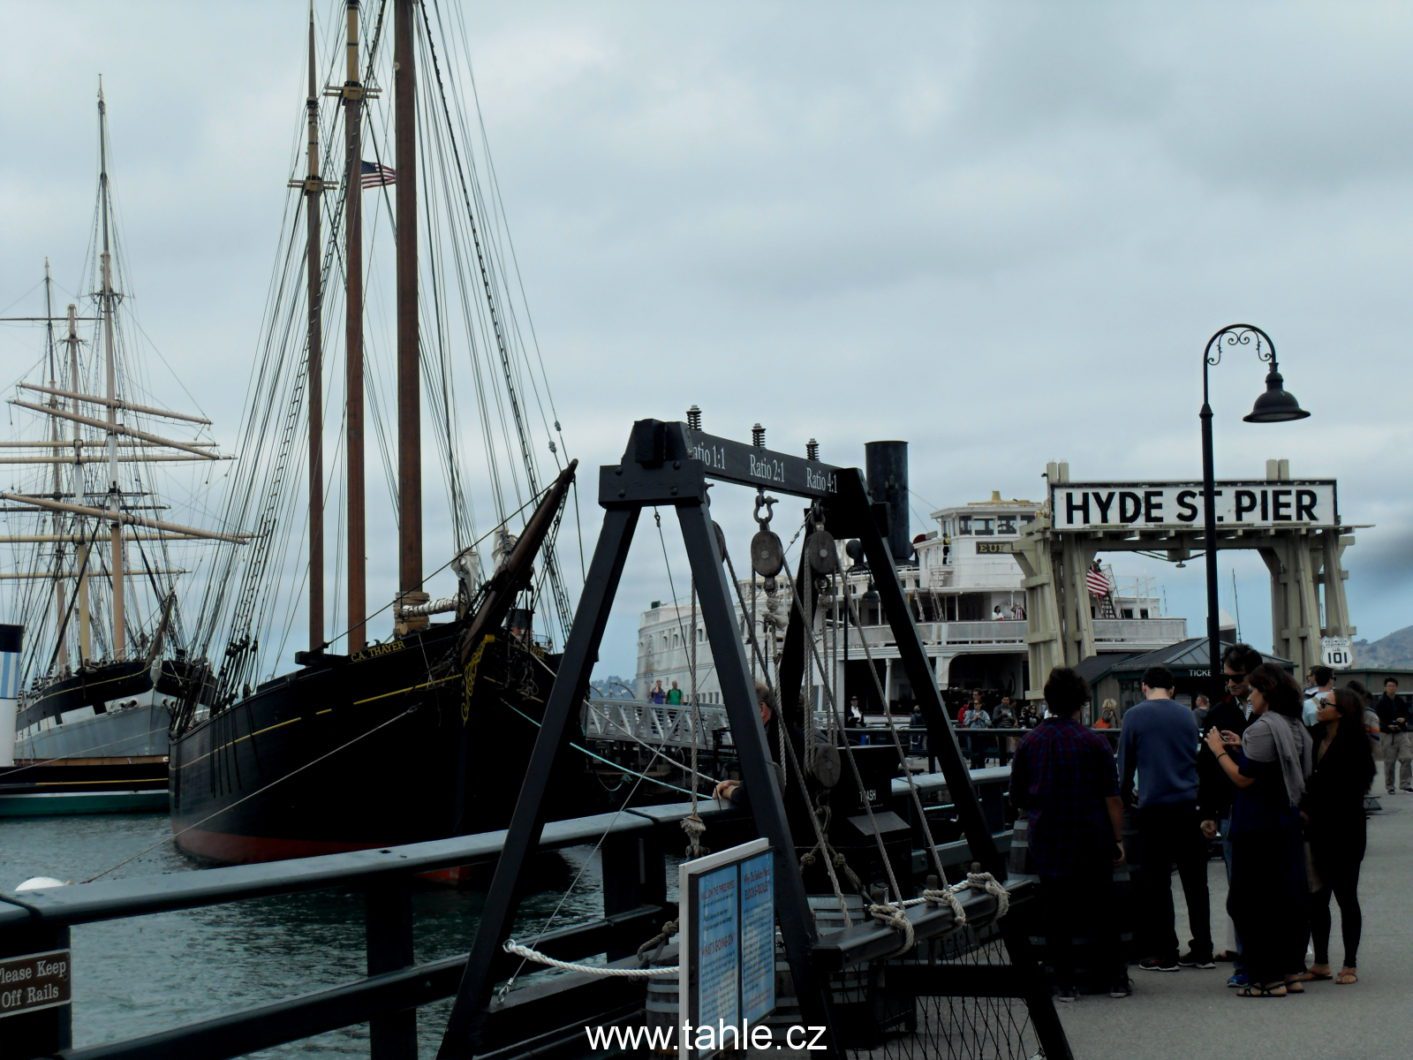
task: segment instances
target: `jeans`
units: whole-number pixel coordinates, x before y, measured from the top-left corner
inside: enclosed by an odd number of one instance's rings
[[[1091,979],[1101,977],[1106,986],[1124,976],[1124,964],[1120,955],[1117,919],[1113,913],[1112,886],[1112,866],[1101,861],[1083,874],[1060,877],[1042,876],[1040,882],[1040,903],[1041,923],[1046,939],[1048,959],[1059,987],[1078,987],[1076,968],[1077,939],[1086,944],[1082,963]]]
[[[1177,960],[1178,942],[1175,932],[1171,884],[1172,870],[1176,867],[1181,880],[1192,932],[1191,950],[1200,957],[1212,954],[1206,863],[1206,843],[1201,834],[1196,807],[1190,804],[1139,807],[1138,826],[1141,842],[1141,880],[1139,890],[1139,919],[1143,952],[1161,960]]]
[[[1401,787],[1406,790],[1413,789],[1413,732],[1383,733],[1382,740],[1382,754],[1384,761],[1385,787],[1387,792],[1394,793],[1395,787],[1396,773],[1401,773]]]

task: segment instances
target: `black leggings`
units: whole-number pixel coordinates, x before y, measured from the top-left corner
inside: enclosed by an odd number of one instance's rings
[[[1328,949],[1332,923],[1329,903],[1332,894],[1339,905],[1344,949],[1344,966],[1352,969],[1357,967],[1357,957],[1362,928],[1362,914],[1357,895],[1357,891],[1361,862],[1355,861],[1352,867],[1339,873],[1337,878],[1328,881],[1318,890],[1312,893],[1310,914],[1315,964],[1329,965]]]

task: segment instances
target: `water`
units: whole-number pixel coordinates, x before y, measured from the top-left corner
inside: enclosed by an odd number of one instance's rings
[[[364,904],[360,894],[331,891],[290,895],[75,927],[72,931],[74,1046],[82,1047],[123,1039],[352,981],[365,974]],[[169,820],[163,815],[91,816],[0,820],[0,889],[11,890],[25,879],[41,875],[79,882],[122,862],[107,880],[196,871],[171,845]],[[429,885],[414,894],[414,946],[417,961],[435,960],[468,951],[484,897],[479,893]],[[523,901],[515,937],[532,937],[544,924],[582,866],[584,873],[555,920],[557,927],[600,914],[601,874],[589,847],[566,851],[560,879]],[[367,1057],[368,1027],[362,1024],[256,1054],[261,1057]],[[420,1009],[417,1026],[423,1054],[434,1053],[451,1005],[450,1000]]]

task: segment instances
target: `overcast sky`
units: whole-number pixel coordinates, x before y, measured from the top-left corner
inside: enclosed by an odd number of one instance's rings
[[[1344,520],[1369,525],[1347,555],[1351,609],[1361,637],[1375,638],[1413,621],[1409,279],[1413,274],[1412,12],[1394,3],[1107,4],[553,3],[467,3],[481,101],[532,314],[570,448],[590,468],[615,460],[633,420],[703,406],[708,431],[745,439],[760,420],[772,446],[798,452],[812,435],[833,463],[860,463],[865,439],[910,440],[916,533],[933,507],[1002,495],[1041,498],[1046,460],[1069,459],[1076,480],[1197,479],[1202,345],[1223,324],[1249,320],[1275,338],[1288,387],[1314,415],[1300,424],[1242,424],[1265,371],[1248,350],[1212,369],[1218,476],[1261,478],[1266,457],[1287,456],[1296,477],[1337,477]],[[110,104],[114,175],[140,322],[171,368],[232,442],[276,247],[304,94],[304,9],[301,3],[131,3],[7,4],[0,58],[0,314],[35,311],[42,259],[51,257],[62,302],[82,289],[95,179],[94,91],[101,72]],[[632,673],[638,612],[669,593],[661,552],[647,523],[605,643],[600,672]],[[1241,553],[1221,557],[1224,608],[1236,574],[1242,633],[1270,648],[1267,579],[1257,556]],[[1194,635],[1203,631],[1202,564],[1175,568],[1115,554],[1118,576],[1152,575]],[[38,356],[34,335],[6,326],[0,339],[7,388]],[[715,508],[744,558],[751,496],[718,491]],[[336,6],[319,0],[320,35],[333,30]],[[597,530],[590,473],[582,524]],[[157,375],[153,388],[174,402],[181,389]]]

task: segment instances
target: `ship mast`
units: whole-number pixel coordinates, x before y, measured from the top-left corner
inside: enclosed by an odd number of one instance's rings
[[[84,533],[77,536],[81,538],[76,556],[78,631],[79,648],[78,661],[80,668],[91,660],[91,634],[90,601],[87,570],[90,554],[90,536]],[[77,307],[70,303],[67,308],[67,333],[65,341],[68,351],[70,387],[79,388],[79,360],[78,351],[80,343],[77,328]],[[83,464],[76,461],[73,470],[74,498],[82,496]],[[82,440],[79,422],[73,420],[73,438],[75,461],[80,460],[82,452]],[[78,414],[79,402],[76,396],[71,401],[72,413]],[[55,516],[56,527],[63,516],[57,510]],[[56,536],[62,541],[62,534],[56,529]]]
[[[56,629],[63,629],[66,609],[64,582],[60,572],[64,569],[64,549],[61,537],[63,516],[56,512],[52,518],[54,533],[56,540],[54,552],[54,576]],[[51,388],[57,388],[58,382],[55,354],[54,323],[52,297],[52,281],[49,261],[46,256],[44,268],[45,302],[46,353],[49,384]],[[55,462],[51,470],[52,500],[62,500],[62,466]],[[60,426],[58,417],[50,417],[50,440],[56,451],[60,442]],[[58,399],[51,395],[50,402],[51,407],[57,407]],[[64,651],[64,658],[67,665],[68,652]]]
[[[346,79],[342,89],[345,133],[346,291],[346,368],[347,578],[348,653],[360,652],[366,643],[366,567],[364,440],[364,370],[362,319],[363,301],[361,141],[362,108],[365,91],[361,82],[359,47],[359,0],[346,0]]]
[[[316,85],[314,12],[311,0],[308,36],[307,172],[303,187],[306,202],[307,238],[308,363],[309,425],[309,649],[318,652],[324,645],[324,501],[323,497],[322,315],[320,204],[324,186],[320,177],[319,150],[318,96]]]
[[[418,250],[414,40],[414,0],[395,0],[394,101],[396,163],[397,354],[399,557],[398,611],[426,601],[422,588],[422,541],[418,300]],[[424,628],[427,622],[426,616],[400,617],[404,629]]]
[[[118,478],[117,441],[118,437],[116,373],[113,322],[117,295],[112,286],[110,234],[110,201],[106,163],[106,109],[100,77],[98,101],[100,125],[100,204],[102,237],[100,309],[104,347],[107,405],[106,414],[106,442],[109,472],[107,507],[112,516],[110,531],[111,557],[110,561],[112,604],[112,654],[115,659],[123,659],[126,649],[126,634],[124,612],[124,563],[122,525],[120,518],[121,496]]]

